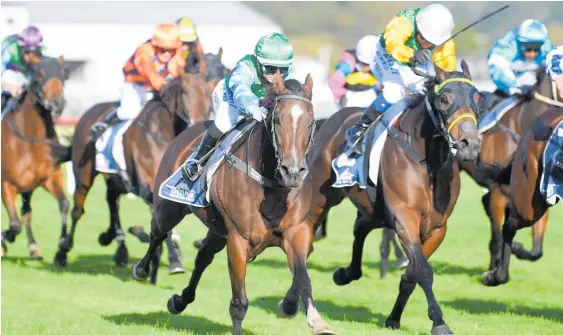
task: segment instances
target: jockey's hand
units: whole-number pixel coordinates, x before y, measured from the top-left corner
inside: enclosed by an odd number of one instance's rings
[[[527,97],[531,97],[532,94],[534,90],[534,86],[530,85],[524,85],[519,88],[521,92],[519,93],[523,96]]]
[[[431,50],[427,49],[421,49],[423,50],[416,51],[414,55],[409,61],[409,65],[412,66],[417,67],[415,66],[423,65],[431,61],[432,59],[432,54]]]
[[[267,115],[267,109],[263,107],[259,107],[256,105],[251,105],[246,108],[248,115],[248,117],[252,117],[255,121],[261,122]]]

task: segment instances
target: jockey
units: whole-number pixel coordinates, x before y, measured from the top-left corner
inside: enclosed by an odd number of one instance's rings
[[[430,70],[433,62],[440,68],[446,71],[456,71],[456,64],[455,45],[453,40],[448,40],[451,36],[454,25],[452,14],[447,8],[439,4],[431,4],[424,8],[414,8],[406,9],[398,13],[385,28],[376,45],[376,57],[370,65],[373,73],[383,86],[383,91],[365,111],[360,119],[346,134],[348,144],[350,148],[355,145],[369,126],[375,119],[378,113],[383,113],[393,104],[401,100],[405,95],[405,88],[412,92],[419,92],[423,90],[425,78],[416,75],[410,67],[415,67]]]
[[[17,107],[19,100],[29,81],[31,66],[39,62],[41,58],[44,48],[42,44],[43,37],[39,29],[34,26],[29,26],[17,34],[8,36],[2,41],[1,50],[1,54],[2,66],[1,70],[2,108],[3,115]]]
[[[159,92],[166,83],[166,77],[177,78],[185,66],[185,61],[177,50],[183,46],[179,36],[179,31],[175,24],[160,24],[156,28],[151,39],[140,45],[128,60],[123,68],[125,79],[121,99],[121,104],[117,111],[109,113],[102,122],[98,122],[92,126],[92,138],[96,139],[111,125],[121,121],[133,119],[141,112],[141,108],[147,100],[147,93],[151,90]]]
[[[536,71],[544,62],[547,54],[554,48],[553,44],[548,40],[548,30],[544,24],[536,20],[528,19],[523,22],[519,28],[515,28],[511,30],[498,40],[490,51],[488,57],[489,72],[492,80],[497,86],[499,95],[528,95],[536,83]]]
[[[356,72],[369,72],[371,76],[370,64],[373,63],[376,53],[376,46],[378,42],[378,38],[374,35],[366,35],[359,40],[355,49],[347,50],[342,53],[337,64],[334,72],[328,77],[328,85],[332,92],[338,106],[341,100],[346,95],[346,81],[347,77]]]
[[[185,47],[182,51],[182,56],[186,61],[188,70],[195,69],[199,70],[199,62],[200,58],[196,56],[196,53],[203,56],[204,52],[201,43],[197,34],[196,27],[190,19],[186,17],[182,17],[176,20],[176,24],[179,29],[180,33],[180,39]]]
[[[563,99],[563,44],[557,48],[553,50],[547,55],[546,62],[547,66],[545,67],[547,72],[555,83],[561,99]]]
[[[293,47],[285,35],[278,33],[270,33],[260,38],[254,49],[254,54],[247,55],[241,59],[227,77],[219,82],[214,90],[212,98],[216,118],[214,122],[207,130],[197,150],[181,169],[185,180],[192,180],[197,174],[199,166],[199,160],[213,148],[220,137],[229,130],[237,121],[240,114],[248,118],[252,118],[260,122],[268,112],[265,107],[260,106],[261,99],[266,97],[267,86],[272,85],[277,71],[279,70],[285,80],[296,79],[291,65],[293,60]]]

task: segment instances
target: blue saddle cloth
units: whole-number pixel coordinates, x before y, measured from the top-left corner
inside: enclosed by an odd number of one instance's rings
[[[117,123],[113,125],[108,129],[102,135],[96,142],[96,170],[107,173],[117,173],[119,168],[117,163],[113,154],[114,145],[122,145],[122,143],[116,143],[115,140],[117,132],[129,122],[126,120]]]
[[[511,109],[520,103],[520,99],[514,96],[512,96],[505,99],[499,103],[492,109],[487,113],[480,118],[479,123],[479,132],[482,133],[490,129],[497,124],[504,115]]]
[[[225,155],[228,154],[232,146],[254,123],[251,121],[241,123],[229,132],[221,142],[207,162],[205,169],[196,180],[192,181],[184,179],[180,167],[169,177],[162,183],[159,189],[159,196],[164,199],[196,207],[205,207],[209,206],[209,197],[207,184],[209,186],[213,175],[225,158]]]
[[[543,172],[540,183],[540,192],[550,205],[554,205],[559,201],[563,199],[563,171],[555,165],[563,163],[563,121],[561,121],[554,130],[545,148],[543,156]]]

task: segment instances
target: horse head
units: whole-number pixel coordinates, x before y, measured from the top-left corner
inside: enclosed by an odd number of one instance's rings
[[[426,107],[431,119],[438,130],[448,143],[452,152],[456,153],[459,158],[464,161],[471,161],[476,160],[479,154],[481,141],[479,132],[477,128],[477,116],[480,94],[472,82],[468,66],[465,61],[461,61],[462,72],[447,72],[435,66],[436,77],[427,85],[428,89],[428,93],[425,99]]]
[[[282,77],[278,70],[274,84],[275,102],[271,112],[266,120],[271,136],[277,161],[276,178],[286,187],[299,187],[308,171],[306,161],[306,157],[311,145],[314,134],[315,123],[311,99],[313,82],[309,74],[303,86],[296,80],[292,79],[284,82]]]
[[[63,64],[63,56],[58,57],[60,58],[42,57],[40,61],[32,67],[31,80],[29,91],[37,98],[37,103],[49,112],[55,115],[60,115],[65,107],[66,101],[64,95],[64,82],[68,77],[68,72],[66,68]]]

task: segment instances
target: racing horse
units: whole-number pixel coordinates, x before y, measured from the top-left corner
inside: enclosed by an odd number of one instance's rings
[[[146,103],[139,115],[123,135],[123,147],[127,171],[116,174],[103,173],[107,187],[106,199],[110,213],[110,225],[107,231],[100,234],[98,240],[101,245],[107,246],[115,239],[119,244],[114,257],[116,265],[125,266],[129,259],[119,216],[119,196],[130,192],[137,195],[150,205],[154,186],[154,178],[161,157],[167,145],[181,132],[193,122],[206,120],[209,116],[205,103],[206,97],[203,88],[205,81],[203,74],[184,74],[166,84],[160,95]],[[74,133],[71,146],[67,147],[61,161],[72,160],[73,170],[76,183],[74,195],[74,207],[71,213],[72,224],[70,234],[63,232],[55,258],[55,265],[65,267],[67,263],[67,255],[73,246],[74,235],[78,221],[84,213],[84,205],[86,197],[98,173],[95,167],[95,159],[96,153],[95,144],[89,137],[91,126],[116,108],[114,102],[95,104],[81,118]],[[170,252],[175,259],[180,257],[172,252],[179,252],[170,237],[167,241]],[[181,270],[181,263],[176,265]]]
[[[365,238],[375,228],[389,228],[396,231],[408,257],[409,263],[400,283],[398,297],[391,313],[385,323],[386,327],[399,328],[402,314],[408,300],[417,283],[423,289],[428,301],[428,314],[433,323],[432,334],[451,334],[433,292],[433,272],[427,260],[440,245],[446,233],[448,219],[452,212],[460,192],[460,170],[453,151],[459,159],[470,161],[476,159],[480,149],[480,141],[476,123],[480,95],[473,85],[467,64],[462,60],[462,72],[445,72],[436,67],[436,77],[428,80],[425,85],[428,93],[409,96],[408,107],[398,119],[397,124],[388,128],[388,137],[383,145],[376,184],[367,179],[367,190],[358,187],[336,188],[332,187],[336,180],[336,176],[332,169],[332,161],[344,150],[346,130],[359,118],[358,108],[345,108],[330,117],[321,128],[311,151],[309,167],[312,171],[313,200],[308,219],[313,226],[319,226],[330,209],[348,196],[361,215],[355,222],[352,260],[349,266],[335,270],[333,277],[336,284],[345,285],[362,277],[361,262]],[[373,131],[379,121],[375,121],[367,133],[365,158],[370,156]],[[363,165],[366,172],[373,168]]]
[[[548,208],[556,202],[548,202],[552,196],[561,200],[562,190],[551,195],[542,190],[542,186],[549,186],[546,182],[546,173],[553,178],[556,187],[561,188],[563,180],[563,144],[560,139],[563,126],[563,108],[554,108],[546,112],[533,122],[525,133],[517,148],[509,165],[491,165],[495,168],[490,171],[497,177],[492,178],[501,185],[508,185],[506,196],[508,197],[508,206],[506,220],[502,228],[502,246],[498,260],[489,271],[483,273],[481,278],[483,283],[488,286],[495,286],[509,282],[509,266],[513,245],[513,238],[518,230],[541,222],[540,220],[546,216]],[[556,149],[548,153],[545,148],[552,142]],[[548,187],[546,192],[550,192]]]
[[[202,274],[217,253],[227,246],[228,259],[232,290],[232,298],[229,309],[232,322],[232,334],[241,334],[242,323],[248,308],[245,284],[247,262],[254,259],[267,247],[278,246],[285,251],[293,278],[290,301],[280,303],[281,315],[296,314],[299,295],[305,306],[307,321],[314,334],[332,334],[331,330],[321,317],[312,299],[311,282],[307,271],[306,260],[312,249],[313,233],[312,227],[304,220],[310,206],[303,199],[310,199],[311,190],[303,180],[308,174],[305,158],[314,134],[314,121],[312,105],[312,79],[308,75],[303,86],[295,79],[284,82],[278,71],[273,89],[269,89],[268,100],[275,102],[263,124],[251,121],[250,127],[233,146],[230,158],[246,166],[237,168],[225,163],[217,168],[209,187],[211,206],[202,208],[190,206],[164,199],[155,193],[154,214],[151,224],[150,244],[144,257],[132,267],[132,276],[138,280],[145,280],[150,274],[150,265],[155,252],[170,230],[180,222],[185,215],[193,213],[210,228],[201,248],[198,252],[189,285],[183,290],[181,295],[173,295],[168,302],[168,310],[173,314],[178,314],[194,301],[196,289]],[[196,147],[207,125],[199,124],[186,130],[168,148],[162,159],[156,179],[156,185],[161,185],[185,160]],[[298,203],[294,202],[299,194],[303,198]]]
[[[31,217],[31,197],[35,189],[40,186],[44,188],[58,200],[59,208],[62,218],[62,231],[66,229],[69,204],[63,190],[63,178],[55,156],[51,150],[53,143],[58,141],[53,121],[53,117],[61,114],[65,106],[64,89],[64,82],[67,77],[66,69],[63,64],[63,58],[42,57],[39,63],[33,66],[30,77],[30,84],[24,95],[19,108],[3,116],[1,123],[1,154],[3,162],[1,169],[1,188],[2,200],[9,216],[9,228],[2,233],[2,257],[7,251],[6,241],[12,243],[21,231],[21,223],[17,215],[15,199],[18,193],[22,195],[22,203],[21,214],[27,233],[29,250],[31,259],[42,259],[41,253],[32,232]]]
[[[487,188],[489,192],[482,197],[482,203],[491,224],[491,239],[489,245],[490,254],[489,271],[498,262],[503,243],[501,229],[509,199],[506,195],[507,191],[507,186],[497,184],[492,180],[486,178],[487,174],[482,172],[491,164],[500,164],[507,165],[515,151],[521,137],[532,122],[554,105],[563,106],[563,102],[557,101],[558,97],[555,86],[546,73],[544,68],[540,68],[537,72],[537,84],[531,96],[517,104],[506,112],[494,126],[482,133],[482,148],[479,158],[476,162],[460,162],[460,166],[481,186]],[[532,261],[538,260],[542,255],[542,246],[544,234],[548,224],[548,214],[540,218],[539,222],[532,227],[533,248],[529,251],[525,250],[521,243],[515,242],[511,249],[517,258]]]

